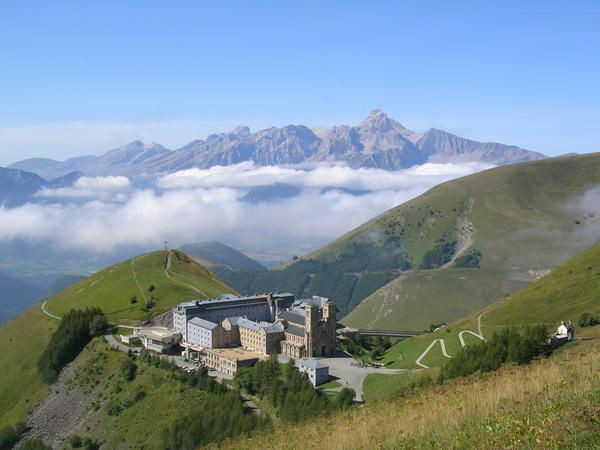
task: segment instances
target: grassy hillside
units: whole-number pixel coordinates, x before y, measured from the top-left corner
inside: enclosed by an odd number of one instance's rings
[[[74,363],[76,367],[72,375],[66,382],[66,390],[78,391],[72,393],[86,399],[89,404],[80,420],[75,421],[71,430],[65,430],[68,435],[74,434],[89,437],[103,443],[104,448],[160,448],[160,437],[164,429],[180,416],[181,405],[190,402],[202,404],[202,392],[174,380],[171,372],[139,362],[135,380],[125,383],[119,375],[120,366],[127,357],[124,353],[111,350],[101,338],[92,342],[82,353]],[[62,446],[68,447],[66,441]],[[115,413],[122,408],[122,412]]]
[[[432,322],[456,320],[518,290],[600,239],[600,214],[597,210],[598,188],[600,184],[600,153],[569,158],[562,158],[497,168],[443,184],[414,200],[391,211],[376,221],[333,244],[333,248],[345,245],[347,240],[360,239],[368,229],[379,228],[395,235],[404,233],[403,246],[414,261],[421,261],[425,251],[432,248],[432,239],[453,240],[457,242],[456,249],[464,257],[451,262],[445,267],[433,270],[418,270],[385,286],[371,295],[343,321],[349,325],[404,329],[423,329]],[[465,261],[464,256],[478,252],[479,268],[456,268]],[[418,235],[414,235],[415,221],[421,230]],[[427,210],[431,227],[423,214]],[[439,223],[437,216],[445,219]]]
[[[167,310],[182,301],[217,297],[224,293],[235,292],[223,283],[213,274],[180,251],[170,251],[170,268],[166,271],[167,257],[163,250],[139,256],[107,268],[73,285],[48,301],[46,306],[49,313],[60,316],[71,309],[98,306],[103,309],[109,320],[122,322],[145,320]],[[136,297],[138,302],[131,304],[131,297]],[[145,306],[151,302],[155,304],[150,309]],[[154,289],[150,291],[152,285]]]
[[[589,312],[595,314],[600,314],[600,241],[590,248],[570,260],[539,281],[520,292],[500,302],[492,307],[482,315],[481,323],[484,330],[491,330],[508,326],[515,323],[524,324],[540,324],[555,325],[562,320],[571,320],[577,327],[577,321],[583,312]]]
[[[0,327],[0,428],[7,425],[11,425],[24,418],[32,406],[44,396],[47,390],[47,386],[42,380],[37,371],[37,361],[48,342],[52,333],[57,326],[57,321],[44,315],[38,306],[36,306]]]
[[[49,313],[59,316],[72,309],[79,309],[91,306],[98,306],[106,312],[109,320],[133,323],[147,319],[167,310],[179,302],[197,298],[215,297],[233,291],[217,279],[214,275],[179,251],[172,251],[169,271],[165,272],[165,251],[146,254],[117,264],[71,286],[48,301],[45,307]],[[38,305],[18,317],[0,327],[0,427],[23,419],[31,407],[45,395],[47,389],[37,372],[37,362],[58,322],[44,314]],[[155,307],[145,310],[144,296],[149,300],[154,296]],[[131,304],[131,296],[137,296],[137,303]],[[147,290],[152,284],[156,287],[151,293]]]
[[[343,321],[348,326],[364,328],[422,330],[432,323],[448,322],[469,315],[475,309],[481,309],[498,299],[528,285],[528,282],[522,279],[512,278],[510,272],[492,269],[462,269],[444,269],[420,270],[409,272],[392,281],[371,295],[368,300],[359,304]]]
[[[399,393],[397,398],[368,404],[364,407],[297,426],[283,427],[245,439],[227,442],[222,448],[292,449],[297,448],[332,449],[365,448],[396,448],[401,449],[424,448],[538,448],[565,449],[594,448],[600,437],[598,405],[600,401],[600,341],[596,339],[575,345],[547,359],[540,360],[526,366],[506,366],[495,372],[452,381],[441,386],[435,386]]]
[[[332,297],[343,315],[349,314],[343,321],[351,325],[407,329],[423,329],[435,320],[455,320],[521,288],[593,243],[600,237],[600,214],[595,201],[600,183],[600,153],[498,167],[442,184],[370,221],[315,252],[274,270],[259,274],[241,271],[219,273],[223,280],[241,292],[288,290],[298,295],[319,294]],[[351,312],[364,298],[366,304]]]
[[[461,349],[460,333],[466,345],[479,340],[472,333],[479,333],[479,326],[484,337],[489,336],[496,330],[515,325],[544,324],[551,330],[557,327],[561,320],[573,322],[576,328],[580,317],[585,311],[595,315],[600,313],[600,241],[563,264],[551,273],[517,293],[445,327],[436,332],[401,341],[390,348],[384,355],[382,361],[392,368],[417,369],[423,367],[416,363],[418,359],[434,341],[437,341],[419,362],[429,367],[440,367],[447,359],[443,354],[439,340],[443,340],[448,355],[453,356]],[[578,329],[578,333],[586,330]]]

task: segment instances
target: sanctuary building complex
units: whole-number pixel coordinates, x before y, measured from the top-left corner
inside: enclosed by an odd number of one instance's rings
[[[182,337],[181,345],[185,348],[187,354],[196,353],[203,355],[204,362],[210,367],[232,375],[239,367],[252,364],[257,360],[272,354],[281,354],[297,359],[334,355],[336,348],[336,305],[328,299],[317,295],[307,299],[295,299],[292,294],[278,293],[244,297],[226,296],[215,300],[186,302],[178,305],[173,309],[173,327]]]

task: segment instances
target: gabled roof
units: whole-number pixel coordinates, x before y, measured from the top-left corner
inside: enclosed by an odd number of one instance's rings
[[[240,316],[235,316],[233,317],[228,317],[224,319],[224,321],[228,321],[231,325],[238,325],[240,319],[245,318]]]
[[[291,324],[289,324],[287,328],[285,330],[286,333],[289,333],[300,337],[304,337],[305,336],[305,332],[304,328],[297,325]]]
[[[318,360],[311,358],[300,359],[300,365],[311,369],[318,369],[326,368],[330,367],[319,360]]]
[[[198,326],[202,328],[209,329],[211,330],[219,326],[217,324],[204,319],[198,317],[194,317],[187,322],[189,323]]]
[[[304,325],[305,323],[305,315],[303,309],[294,309],[290,310],[286,310],[279,314],[279,318],[283,319],[289,322]]]
[[[262,328],[260,324],[254,321],[248,319],[244,317],[242,317],[237,321],[237,325],[240,327],[248,328],[254,330],[254,331],[258,331]]]

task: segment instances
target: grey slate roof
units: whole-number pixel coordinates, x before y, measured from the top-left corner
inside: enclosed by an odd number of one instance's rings
[[[261,325],[260,324],[244,317],[239,319],[237,323],[239,325],[237,326],[248,328],[257,331],[261,329]]]
[[[198,317],[194,317],[187,322],[189,323],[203,328],[212,330],[218,326],[217,324],[204,319]]]
[[[246,317],[239,316],[236,316],[232,317],[228,317],[224,320],[230,321],[228,322],[232,325],[238,325],[238,324],[240,320],[241,319]]]
[[[305,318],[304,311],[300,309],[301,310],[295,309],[284,311],[279,315],[280,318],[290,322],[305,325]]]
[[[317,296],[310,297],[312,298],[299,299],[294,302],[294,305],[311,305],[319,307],[322,307],[324,304],[329,302],[329,299],[325,297]]]
[[[304,337],[305,333],[305,329],[301,327],[293,324],[289,324],[285,331],[289,333],[300,337]]]
[[[311,358],[307,358],[300,361],[300,365],[312,369],[318,369],[326,368],[330,367],[319,360],[318,360]]]
[[[270,325],[264,326],[264,328],[266,333],[279,333],[284,331],[284,329],[282,325],[276,324],[272,324],[274,325]]]
[[[273,333],[282,332],[283,328],[281,325],[265,323],[259,323],[248,319],[244,317],[238,319],[237,324],[238,326],[247,328],[251,329],[255,331],[259,331],[262,329],[267,333]]]

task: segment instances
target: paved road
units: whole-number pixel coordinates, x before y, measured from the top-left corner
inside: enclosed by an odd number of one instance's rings
[[[393,375],[407,372],[403,369],[390,369],[371,367],[361,367],[357,361],[342,352],[338,352],[334,357],[316,358],[329,366],[329,371],[330,375],[338,379],[342,387],[348,387],[352,389],[356,392],[356,401],[362,401],[364,379],[370,374],[378,374]],[[280,354],[280,361],[285,362],[290,359]]]

